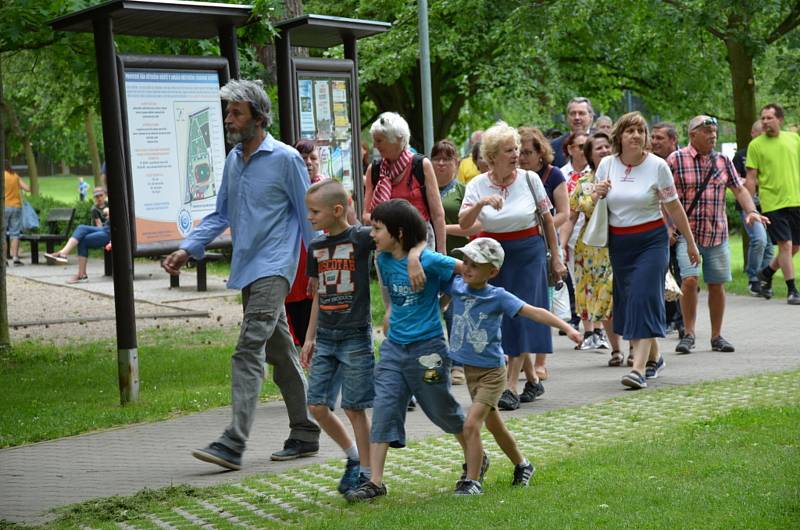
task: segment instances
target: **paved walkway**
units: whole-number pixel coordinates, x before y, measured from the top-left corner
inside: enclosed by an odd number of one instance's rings
[[[227,424],[229,409],[222,408],[162,422],[132,426],[20,447],[0,450],[0,519],[31,523],[46,521],[52,508],[97,497],[132,494],[144,488],[154,488],[183,483],[199,486],[240,481],[252,474],[281,471],[340,457],[340,452],[327,437],[322,436],[319,456],[286,463],[270,462],[269,454],[281,446],[289,430],[282,402],[260,404],[242,472],[220,472],[218,467],[198,462],[188,452],[213,440]],[[784,301],[729,296],[724,335],[737,346],[736,353],[726,354],[710,352],[706,301],[702,296],[697,351],[692,355],[678,356],[672,352],[677,340],[675,336],[662,340],[667,366],[661,377],[651,385],[655,388],[800,368],[800,309],[786,305]],[[503,413],[510,417],[527,417],[547,411],[596,402],[623,395],[625,391],[618,381],[626,369],[606,367],[607,354],[573,351],[564,337],[555,337],[556,353],[549,363],[552,375],[545,384],[546,394],[540,399],[513,413]],[[407,429],[410,438],[417,439],[440,432],[419,411],[409,413]],[[469,404],[465,386],[454,387],[455,393],[464,406]]]

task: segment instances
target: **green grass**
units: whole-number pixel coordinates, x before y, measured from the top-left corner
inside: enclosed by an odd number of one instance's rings
[[[78,179],[80,175],[60,175],[56,176],[40,176],[38,181],[40,194],[71,205],[79,199],[78,190]],[[83,176],[85,181],[89,183],[90,187],[88,194],[87,200],[91,200],[93,185],[93,178],[90,176]],[[26,177],[22,179],[29,184],[29,178]]]
[[[414,501],[398,502],[389,497],[369,507],[355,507],[348,516],[305,522],[307,528],[566,528],[798,528],[800,519],[800,406],[735,411],[708,421],[695,421],[665,434],[638,441],[602,447],[540,467],[529,489],[511,489],[509,476],[494,474],[485,482],[486,494],[476,498],[457,498],[447,493]]]
[[[54,528],[113,528],[116,523],[126,523],[132,528],[154,528],[163,521],[181,528],[192,526],[179,511],[220,528],[238,527],[233,519],[257,527],[282,528],[292,525],[316,528],[797,528],[800,518],[800,372],[794,371],[634,393],[605,402],[515,419],[508,422],[523,451],[539,467],[529,489],[510,488],[511,466],[484,430],[484,442],[492,457],[483,497],[457,498],[451,494],[461,461],[460,447],[451,436],[441,435],[410,443],[407,449],[390,451],[387,465],[389,496],[368,505],[348,506],[335,491],[341,462],[318,463],[284,472],[246,476],[238,483],[199,488],[180,486],[143,491],[134,496],[99,499],[59,509]]]
[[[23,342],[15,345],[11,351],[0,355],[0,422],[0,447],[12,446],[138,422],[160,420],[183,414],[230,404],[230,358],[239,329],[204,327],[200,329],[147,330],[139,334],[140,401],[123,407],[119,403],[116,350],[113,340],[56,346],[40,342]],[[262,389],[262,398],[277,396],[278,390],[267,378]]]

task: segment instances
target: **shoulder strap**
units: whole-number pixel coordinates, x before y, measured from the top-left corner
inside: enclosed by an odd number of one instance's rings
[[[380,173],[380,166],[383,159],[379,159],[372,162],[371,180],[373,188],[374,189],[379,179]]]
[[[414,176],[419,184],[420,188],[425,189],[425,179],[423,162],[425,157],[419,154],[414,154],[412,160],[412,169],[411,171]]]
[[[717,162],[717,157],[712,155],[711,158],[711,166],[708,172],[705,177],[703,182],[694,197],[692,202],[686,211],[687,218],[689,217],[697,205],[711,178],[715,171]]]

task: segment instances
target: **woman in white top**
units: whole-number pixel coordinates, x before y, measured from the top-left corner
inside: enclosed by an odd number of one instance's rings
[[[493,285],[502,287],[532,305],[545,309],[549,307],[547,287],[547,260],[543,227],[552,256],[550,266],[554,274],[560,277],[566,271],[559,256],[549,201],[545,189],[536,173],[518,169],[520,138],[517,131],[503,122],[499,122],[484,133],[481,147],[483,156],[490,168],[488,172],[480,174],[468,183],[459,216],[459,223],[464,230],[469,228],[479,220],[483,230],[477,236],[490,237],[499,241],[505,250],[506,260],[498,275],[490,281]],[[549,327],[526,319],[504,317],[502,327],[502,347],[509,358],[507,387],[498,404],[501,410],[512,410],[519,407],[517,380],[524,358],[532,352],[552,353],[552,339]],[[541,214],[545,227],[538,226],[536,210]]]
[[[622,378],[622,384],[635,390],[647,387],[646,378],[655,378],[664,366],[664,359],[659,353],[656,337],[665,336],[664,281],[668,265],[668,235],[661,211],[662,205],[680,232],[686,237],[690,261],[695,264],[699,261],[699,254],[684,211],[677,196],[671,171],[662,159],[648,152],[650,137],[646,121],[640,113],[632,112],[621,117],[614,126],[612,138],[613,154],[603,159],[596,170],[597,182],[593,193],[594,199],[607,197],[609,226],[609,252],[613,273],[613,330],[631,342],[634,359],[633,370]]]

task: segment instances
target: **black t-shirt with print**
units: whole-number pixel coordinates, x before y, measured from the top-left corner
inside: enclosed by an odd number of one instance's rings
[[[307,276],[318,278],[319,313],[318,325],[327,328],[356,328],[369,325],[371,321],[370,308],[370,276],[371,254],[375,247],[369,227],[350,227],[337,236],[322,235],[316,238],[310,243],[307,255]]]

